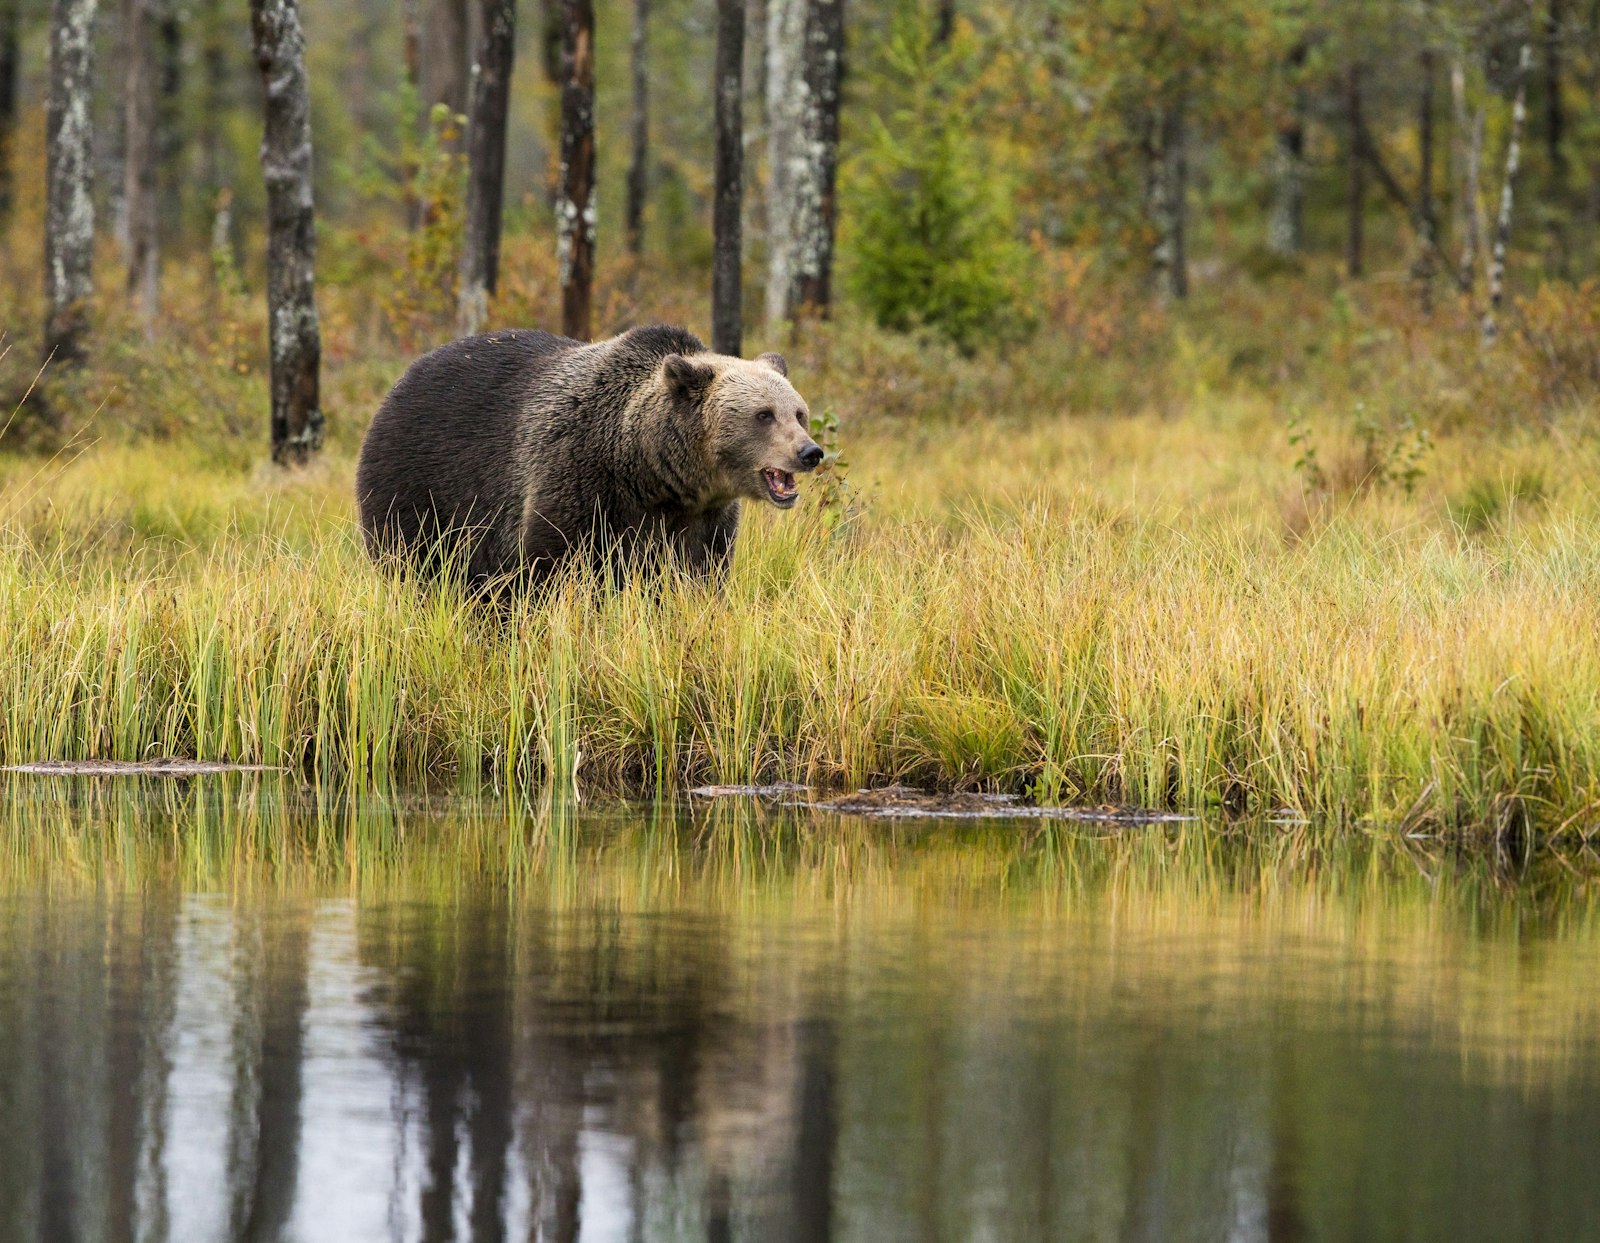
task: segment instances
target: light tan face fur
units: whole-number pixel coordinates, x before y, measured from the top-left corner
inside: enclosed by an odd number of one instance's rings
[[[824,453],[809,434],[809,408],[779,368],[784,364],[775,354],[750,361],[722,355],[697,356],[695,362],[711,364],[716,372],[706,392],[703,406],[715,467],[728,494],[771,502],[781,508],[791,507],[799,497],[794,475],[815,469]]]

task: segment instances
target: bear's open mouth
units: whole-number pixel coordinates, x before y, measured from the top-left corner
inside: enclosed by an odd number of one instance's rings
[[[760,473],[766,485],[770,501],[781,507],[790,507],[797,500],[798,492],[793,473],[772,468],[763,468]]]

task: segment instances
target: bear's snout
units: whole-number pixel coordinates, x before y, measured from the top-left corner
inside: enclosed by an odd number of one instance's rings
[[[807,444],[800,450],[797,456],[803,470],[808,471],[812,470],[821,464],[825,456],[824,451],[817,443],[808,440]]]

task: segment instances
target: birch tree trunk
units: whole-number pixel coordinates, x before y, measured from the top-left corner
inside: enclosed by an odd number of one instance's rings
[[[20,13],[20,0],[0,0],[0,224],[4,222],[9,213],[12,194],[11,146],[16,123],[20,81],[19,67]]]
[[[843,0],[769,0],[767,31],[768,151],[769,155],[767,321],[774,327],[805,312],[827,317],[831,302],[840,83],[842,79],[844,20]]]
[[[83,360],[87,320],[87,303],[93,291],[91,268],[95,220],[92,193],[92,115],[93,29],[98,0],[52,0],[50,36],[50,75],[47,126],[47,196],[45,230],[46,285],[48,306],[43,354],[60,365],[77,365]]]
[[[158,141],[158,109],[159,99],[156,47],[158,27],[157,0],[127,0],[124,11],[124,123],[123,200],[128,238],[126,290],[139,308],[147,339],[153,338],[159,276]]]
[[[557,215],[559,273],[563,299],[562,332],[569,337],[587,341],[592,335],[592,281],[597,209],[594,193],[595,167],[593,46],[594,13],[592,0],[562,0],[563,26],[562,69],[563,76],[560,123],[560,177],[556,209]]]
[[[738,357],[742,349],[742,267],[743,65],[745,34],[745,0],[717,0],[713,262],[712,287],[712,324],[713,350]]]
[[[1532,46],[1525,42],[1520,51],[1516,86],[1504,176],[1488,274],[1488,299],[1482,323],[1482,345],[1487,348],[1494,344],[1498,336],[1498,313],[1502,302],[1506,251],[1510,236],[1513,202],[1514,181],[1520,162],[1522,133],[1526,116],[1527,83],[1532,63]]]
[[[1286,62],[1292,81],[1291,108],[1276,130],[1272,165],[1273,195],[1267,227],[1267,246],[1270,253],[1286,258],[1298,256],[1304,246],[1305,161],[1304,154],[1307,105],[1307,94],[1301,78],[1308,55],[1308,45],[1303,41],[1295,44]]]
[[[1362,91],[1360,65],[1352,63],[1348,68],[1346,78],[1346,110],[1349,135],[1347,157],[1348,175],[1347,179],[1348,209],[1346,255],[1347,275],[1353,279],[1361,277],[1364,269],[1364,215],[1366,192],[1366,168],[1362,144]]]
[[[497,288],[504,192],[507,124],[515,45],[516,0],[482,0],[482,42],[474,69],[468,133],[468,179],[459,314],[461,331],[468,334],[480,331],[486,319],[488,298]]]
[[[250,0],[254,52],[265,86],[265,118],[261,160],[267,195],[267,259],[271,389],[271,439],[273,460],[280,464],[304,463],[321,446],[324,428],[319,389],[320,334],[314,283],[314,231],[311,122],[304,38],[297,0]]]
[[[631,153],[626,185],[625,230],[627,251],[637,259],[643,252],[643,218],[648,182],[648,72],[647,47],[649,0],[634,0],[630,51],[631,55],[632,108],[630,120]]]

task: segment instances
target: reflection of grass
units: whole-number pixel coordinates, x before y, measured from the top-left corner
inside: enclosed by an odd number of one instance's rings
[[[1232,511],[1267,488],[1265,475],[1233,480],[1234,502],[1218,503],[1160,458],[1225,451],[1235,432],[1192,425],[1172,432],[1132,419],[1124,449],[1155,472],[1146,486],[1106,476],[1096,496],[1069,483],[1116,452],[1091,429],[1029,429],[1007,450],[990,427],[918,457],[905,441],[881,440],[878,457],[905,465],[870,515],[840,536],[800,516],[755,515],[725,595],[686,585],[601,596],[574,583],[503,623],[439,593],[422,594],[372,573],[350,531],[347,468],[266,483],[206,471],[170,451],[108,451],[64,470],[12,513],[0,552],[0,758],[13,760],[169,754],[283,764],[331,779],[410,781],[456,774],[502,787],[577,777],[583,790],[779,778],[848,783],[887,779],[1032,791],[1041,798],[1255,809],[1284,805],[1329,815],[1499,826],[1530,810],[1544,825],[1586,828],[1600,783],[1600,641],[1591,619],[1600,545],[1594,514],[1547,503],[1535,519],[1465,537],[1448,519],[1418,524],[1400,498],[1374,499],[1295,542]],[[1030,472],[1019,460],[1059,458],[1064,439],[1087,455],[1081,470]],[[1152,487],[1156,503],[1118,497],[1124,486]],[[984,503],[950,500],[954,479]]]
[[[1478,1064],[1532,1077],[1578,1054],[1600,1021],[1600,998],[1591,985],[1600,961],[1594,859],[1538,857],[1524,869],[1381,835],[1279,829],[1219,834],[1213,826],[1094,833],[1079,826],[883,824],[721,804],[681,812],[662,805],[579,809],[564,800],[345,799],[251,779],[149,785],[131,798],[127,784],[50,780],[7,783],[0,812],[0,898],[41,889],[66,896],[110,890],[232,892],[244,900],[352,896],[364,905],[448,911],[485,900],[571,912],[566,935],[582,941],[591,920],[609,914],[679,913],[714,922],[740,964],[777,934],[798,954],[904,936],[952,971],[974,1013],[990,998],[1046,990],[1091,1014],[1104,1005],[1204,1005],[1225,1012],[1283,1004],[1371,1003],[1424,1030],[1448,1029]]]

